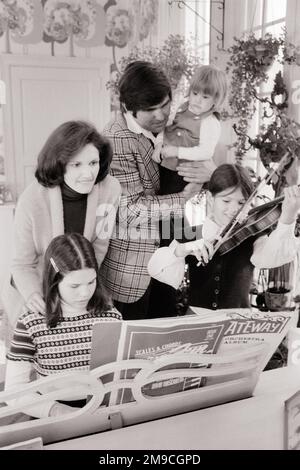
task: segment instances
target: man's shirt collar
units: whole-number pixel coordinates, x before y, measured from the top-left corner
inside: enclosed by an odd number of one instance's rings
[[[128,128],[131,132],[133,132],[137,134],[142,134],[147,138],[151,140],[154,146],[155,146],[162,143],[163,139],[163,132],[161,132],[155,137],[152,132],[149,131],[141,127],[135,118],[133,117],[132,112],[127,111],[124,115],[125,120]]]

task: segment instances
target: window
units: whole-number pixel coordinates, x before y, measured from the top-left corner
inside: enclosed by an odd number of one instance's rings
[[[258,37],[263,36],[268,32],[277,37],[281,35],[285,26],[287,5],[287,0],[246,0],[245,17],[245,32],[248,33],[253,32]],[[273,83],[276,73],[280,70],[282,70],[282,65],[275,62],[268,72],[269,76],[268,82],[263,84],[259,91],[259,96],[264,97],[270,95],[273,87]],[[252,150],[248,152],[247,157],[244,161],[246,165],[254,169],[258,175],[263,176],[265,172],[264,168],[258,157],[257,151]],[[256,135],[260,126],[263,109],[262,104],[258,102],[256,115],[255,115],[249,132],[251,136]],[[264,122],[267,124],[266,119]]]
[[[208,64],[210,57],[210,27],[211,5],[211,0],[188,0],[183,3],[185,3],[185,33],[186,37],[190,37],[193,41],[195,49],[203,64]]]

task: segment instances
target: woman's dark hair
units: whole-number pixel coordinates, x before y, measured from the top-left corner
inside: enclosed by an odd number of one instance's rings
[[[78,233],[68,233],[56,237],[51,241],[46,251],[44,258],[43,281],[43,294],[46,305],[46,320],[49,327],[55,327],[62,319],[61,301],[58,289],[59,284],[66,274],[72,271],[87,268],[93,268],[96,272],[96,286],[95,291],[88,303],[87,308],[94,316],[101,316],[101,312],[105,309],[111,306],[106,292],[100,281],[98,271],[98,266],[93,247],[90,241]]]
[[[121,106],[123,105],[123,110],[132,111],[135,117],[138,110],[145,110],[160,103],[168,96],[172,100],[172,93],[170,84],[166,76],[163,71],[151,63],[144,61],[136,61],[128,64],[119,82],[119,95]]]
[[[100,168],[95,183],[97,183],[102,180],[107,176],[112,158],[112,149],[110,143],[98,132],[94,126],[87,122],[83,121],[69,121],[62,124],[51,133],[39,154],[37,168],[35,172],[35,176],[40,184],[46,187],[50,187],[57,186],[63,183],[65,170],[67,163],[81,150],[88,144],[92,144],[98,150],[99,156]]]
[[[239,165],[235,164],[223,164],[216,168],[216,169],[213,173],[208,184],[208,189],[213,196],[220,192],[224,191],[225,189],[233,187],[234,189],[240,188],[244,197],[247,199],[254,190],[254,185],[252,181],[249,173],[247,169]]]

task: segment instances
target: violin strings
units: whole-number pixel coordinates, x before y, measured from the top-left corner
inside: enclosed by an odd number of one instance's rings
[[[273,177],[285,163],[285,161],[289,154],[288,150],[284,155],[279,162],[277,167],[273,168],[271,172],[266,174],[265,176],[249,197],[242,207],[240,209],[232,221],[227,225],[219,238],[216,243],[214,247],[213,256],[223,243],[228,239],[231,234],[233,230],[240,221],[242,214],[245,210],[251,204],[253,200],[257,195],[257,194]]]

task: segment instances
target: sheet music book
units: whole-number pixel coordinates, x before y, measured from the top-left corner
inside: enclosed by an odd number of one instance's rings
[[[181,317],[147,320],[117,322],[95,325],[93,332],[91,360],[91,369],[110,362],[132,359],[147,359],[152,360],[173,354],[182,357],[179,365],[175,360],[172,367],[168,366],[168,370],[185,367],[190,369],[202,367],[200,363],[183,363],[182,358],[185,353],[191,353],[226,354],[236,350],[241,351],[263,343],[267,344],[269,349],[261,366],[262,371],[286,333],[291,319],[291,312],[254,312],[248,309],[228,309],[216,311],[198,308],[191,308],[188,315]],[[145,396],[159,396],[228,381],[232,379],[231,375],[222,376],[221,372],[224,364],[213,364],[214,370],[220,369],[218,377],[203,378],[195,377],[176,377],[176,373],[171,377],[162,381],[151,381],[143,386],[142,391]],[[130,389],[122,389],[115,397],[111,397],[110,403],[125,403],[133,400]],[[117,378],[133,378],[138,370],[127,370],[121,372]],[[243,359],[246,371],[255,359],[252,357]],[[103,380],[115,380],[116,376],[111,375]],[[208,363],[204,367],[211,367]],[[99,353],[104,350],[104,354]]]
[[[20,391],[0,392],[0,401],[5,403],[20,396],[39,391],[38,400],[42,402],[64,399],[74,392],[74,388],[89,397],[84,407],[71,413],[54,418],[50,417],[7,425],[0,427],[0,444],[4,446],[41,436],[45,443],[112,429],[112,417],[118,417],[118,425],[125,426],[251,397],[262,370],[292,324],[293,312],[256,312],[245,310],[208,311],[204,309],[195,309],[192,314],[183,317],[125,322],[100,322],[93,331],[91,361],[92,371],[76,371],[45,377],[26,385]],[[18,405],[0,408],[1,419],[20,411]],[[33,403],[27,402],[28,409]],[[135,358],[127,359],[132,354]],[[294,426],[288,427],[293,432]]]

